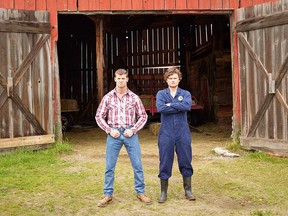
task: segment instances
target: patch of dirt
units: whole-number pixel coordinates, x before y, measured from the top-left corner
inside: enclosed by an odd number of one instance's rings
[[[182,179],[178,170],[176,156],[174,160],[173,174],[169,183],[168,193],[172,194],[180,199],[173,199],[169,197],[167,201],[164,205],[159,205],[156,201],[158,197],[160,189],[159,180],[157,177],[159,160],[158,155],[157,136],[152,134],[147,127],[139,132],[139,136],[142,153],[142,159],[144,170],[153,170],[154,176],[145,175],[145,182],[151,182],[158,191],[151,191],[148,184],[146,191],[150,192],[153,203],[148,209],[143,208],[143,205],[130,205],[124,209],[118,209],[117,215],[134,215],[140,213],[151,215],[151,211],[155,215],[159,215],[159,212],[169,215],[189,215],[193,212],[203,212],[197,215],[227,215],[227,210],[233,212],[233,209],[240,209],[245,206],[247,208],[246,213],[250,211],[251,206],[243,201],[242,203],[229,197],[219,196],[212,194],[197,194],[197,188],[193,188],[195,194],[197,198],[197,202],[190,202],[185,200],[184,193],[178,194],[180,189],[182,192]],[[93,128],[83,129],[77,128],[77,130],[73,130],[65,133],[64,136],[74,147],[74,153],[64,157],[65,160],[77,161],[78,164],[89,162],[101,162],[105,167],[105,152],[106,134],[99,128]],[[232,159],[224,159],[220,157],[211,155],[212,149],[216,147],[224,147],[227,143],[232,141],[230,137],[231,131],[230,129],[224,131],[220,129],[205,131],[205,128],[201,128],[201,133],[192,130],[192,138],[193,160],[192,164],[194,169],[201,165],[201,168],[212,161],[223,160],[234,160]],[[127,200],[123,197],[118,197],[116,192],[113,203],[114,207],[120,203],[123,205],[129,201],[134,202],[134,197]],[[130,164],[125,148],[123,147],[121,150],[118,163],[125,163]],[[84,168],[80,165],[72,170],[67,170],[67,172],[77,172],[77,167],[80,169]],[[177,214],[180,207],[182,212],[187,212],[187,214]],[[113,211],[109,211],[109,215],[114,214]],[[107,211],[102,214],[107,216]],[[196,183],[201,186],[202,183]],[[133,190],[132,184],[130,189]],[[99,214],[104,210],[100,210]]]

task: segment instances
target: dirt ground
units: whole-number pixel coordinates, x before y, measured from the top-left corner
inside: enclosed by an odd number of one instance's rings
[[[211,128],[205,128],[203,133],[192,131],[192,138],[193,160],[192,164],[195,172],[193,179],[193,192],[197,199],[196,203],[185,200],[182,188],[182,179],[177,167],[176,159],[175,157],[172,177],[169,181],[168,195],[168,199],[166,203],[161,205],[157,203],[160,188],[157,176],[158,172],[158,157],[157,136],[152,134],[148,128],[141,130],[139,134],[142,151],[142,160],[145,174],[146,190],[147,195],[151,197],[153,202],[150,206],[143,209],[143,205],[137,205],[137,201],[133,201],[133,205],[125,204],[135,198],[133,194],[133,184],[130,191],[126,194],[134,198],[125,199],[115,188],[113,204],[106,207],[105,210],[99,210],[99,215],[135,215],[139,214],[156,215],[192,215],[220,215],[238,215],[240,208],[244,211],[239,215],[249,215],[253,209],[248,203],[240,203],[226,196],[220,197],[213,194],[200,194],[203,179],[197,177],[197,169],[205,169],[205,165],[210,164],[219,159],[216,155],[211,154],[211,150],[216,147],[225,147],[226,143],[231,143],[231,130],[229,127],[220,129],[216,125]],[[84,163],[92,161],[102,163],[105,167],[105,146],[106,134],[97,127],[91,128],[75,128],[71,131],[64,133],[64,138],[73,144],[75,152],[68,157],[73,160]],[[117,167],[127,163],[127,169],[132,169],[124,147],[122,148],[119,159],[117,163]],[[103,179],[104,173],[100,173],[99,184],[103,185]],[[115,179],[115,184],[120,181],[118,175]],[[237,209],[238,213],[233,214],[233,209]]]

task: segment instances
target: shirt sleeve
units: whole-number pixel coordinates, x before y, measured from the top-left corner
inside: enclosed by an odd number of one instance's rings
[[[186,112],[191,110],[192,102],[192,98],[190,92],[186,91],[183,91],[183,100],[179,101],[175,103],[171,103],[170,107],[175,108],[175,109],[180,111],[181,112]]]
[[[131,128],[134,134],[136,133],[145,126],[146,122],[147,122],[148,116],[145,110],[145,108],[141,100],[137,95],[136,97],[136,105],[135,109],[136,113],[136,118],[137,120],[134,126]]]
[[[105,119],[106,119],[107,114],[108,110],[107,103],[108,98],[104,96],[104,97],[101,101],[97,109],[95,117],[97,123],[99,127],[107,133],[107,134],[111,132],[111,128],[110,127],[107,123]]]
[[[162,113],[171,114],[177,113],[180,111],[171,106],[172,102],[169,107],[167,104],[166,106],[165,94],[163,91],[158,91],[157,95],[156,96],[156,104],[158,112]]]

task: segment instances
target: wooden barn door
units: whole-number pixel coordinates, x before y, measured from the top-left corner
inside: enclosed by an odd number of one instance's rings
[[[288,155],[288,59],[288,0],[283,0],[273,3],[269,3],[246,8],[242,8],[237,11],[237,20],[236,29],[238,37],[239,51],[239,62],[241,97],[241,144],[244,148],[265,150],[276,153]]]
[[[0,9],[0,150],[2,149],[32,145],[48,144],[54,142],[53,127],[53,116],[52,95],[53,79],[50,58],[50,32],[49,13],[47,12],[14,10]]]

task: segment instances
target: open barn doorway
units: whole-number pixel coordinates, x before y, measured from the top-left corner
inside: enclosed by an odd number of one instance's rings
[[[97,70],[96,60],[97,54],[95,50],[96,42],[95,30],[97,26],[93,20],[99,19],[103,20],[103,58],[104,64],[103,81],[103,90],[104,94],[114,87],[113,74],[119,68],[128,69],[130,76],[129,88],[140,96],[150,117],[157,117],[157,111],[154,106],[154,101],[157,91],[166,87],[163,77],[164,71],[171,66],[178,66],[183,74],[183,79],[180,87],[190,90],[194,100],[194,107],[191,112],[190,121],[194,127],[206,122],[216,122],[221,126],[231,126],[232,116],[232,80],[230,26],[230,20],[229,15],[173,15],[169,14],[123,15],[82,15],[60,14],[59,18],[59,40],[58,44],[61,92],[61,98],[76,99],[78,106],[77,119],[82,122],[89,121],[95,122],[94,118],[98,103],[97,92]]]

